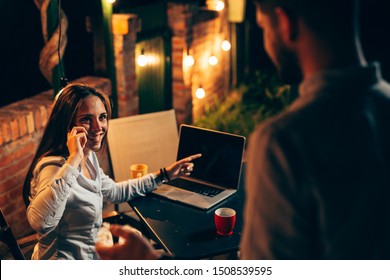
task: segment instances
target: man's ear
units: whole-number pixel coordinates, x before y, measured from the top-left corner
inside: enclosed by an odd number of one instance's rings
[[[275,9],[275,13],[283,40],[286,42],[295,41],[298,35],[298,23],[296,17],[283,8],[281,7],[276,7]]]

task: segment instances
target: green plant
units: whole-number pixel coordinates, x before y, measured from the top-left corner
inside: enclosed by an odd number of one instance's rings
[[[204,114],[194,121],[194,125],[241,135],[248,137],[257,124],[271,116],[276,114],[286,109],[291,102],[290,91],[290,87],[282,83],[276,74],[265,72],[256,72],[252,80],[246,83],[241,85],[232,91],[223,101],[215,100],[213,104],[206,107]]]

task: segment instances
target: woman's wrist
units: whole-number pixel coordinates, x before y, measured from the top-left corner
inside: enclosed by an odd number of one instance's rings
[[[160,172],[163,172],[163,176],[165,181],[168,182],[172,181],[171,180],[171,179],[165,167],[164,166],[161,170],[160,168]]]
[[[162,184],[163,184],[161,176],[160,171],[153,173],[153,178],[155,182],[158,186]]]
[[[170,180],[169,176],[165,168],[161,168],[160,170],[154,173],[154,179],[157,185],[160,185],[169,182]]]
[[[78,159],[78,156],[70,155],[67,160],[67,162],[71,165],[76,168],[78,168],[79,164],[80,166],[81,159]]]

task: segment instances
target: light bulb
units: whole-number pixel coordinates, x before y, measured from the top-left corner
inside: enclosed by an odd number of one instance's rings
[[[204,98],[206,94],[204,89],[200,86],[199,89],[198,87],[195,93],[195,95],[198,99],[202,99]]]
[[[216,10],[218,11],[222,11],[224,9],[225,5],[223,1],[218,1],[216,5]]]
[[[146,65],[148,62],[148,60],[146,56],[142,53],[138,58],[137,60],[137,64],[142,67],[146,66]]]
[[[184,61],[183,61],[185,66],[190,67],[194,65],[194,61],[195,62],[193,57],[192,56],[192,55],[187,54],[184,59]]]
[[[215,56],[213,55],[209,57],[209,61],[208,59],[210,65],[215,66],[218,62],[218,58]]]
[[[112,4],[116,2],[116,0],[105,0],[109,3]]]
[[[228,40],[224,40],[221,45],[222,50],[227,51],[229,51],[231,49],[231,45],[229,41]]]

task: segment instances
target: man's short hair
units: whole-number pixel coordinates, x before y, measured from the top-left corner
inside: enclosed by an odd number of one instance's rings
[[[352,26],[354,29],[355,20],[357,20],[357,10],[360,0],[253,0],[255,4],[259,6],[263,12],[272,15],[275,8],[280,7],[284,9],[290,15],[302,18],[309,27],[318,32],[322,32],[338,30],[342,32],[343,28],[346,31],[350,31]]]

